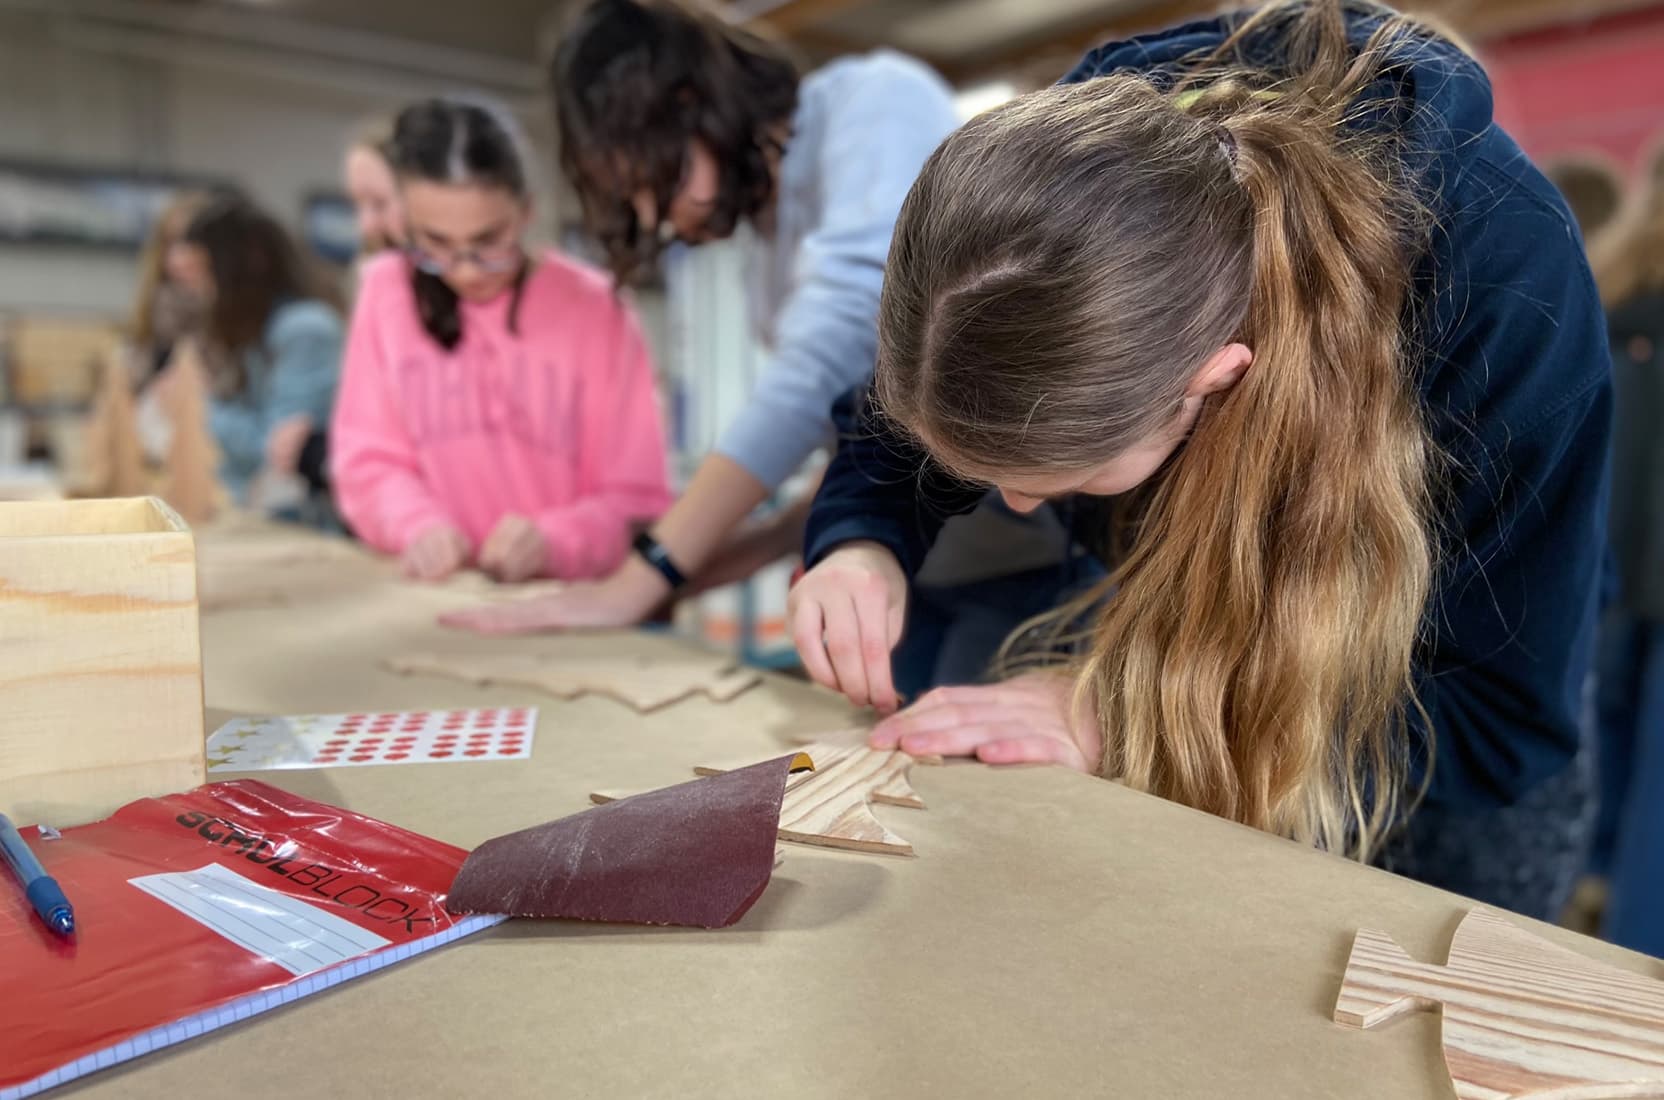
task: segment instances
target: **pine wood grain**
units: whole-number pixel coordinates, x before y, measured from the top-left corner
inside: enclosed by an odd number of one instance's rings
[[[1356,936],[1333,1017],[1339,1024],[1366,1029],[1419,1010],[1443,1007],[1443,1050],[1458,1100],[1510,1100],[1527,1097],[1560,1100],[1599,1100],[1664,1096],[1664,982],[1596,962],[1537,937],[1485,908],[1469,911],[1452,940],[1447,965],[1418,963],[1383,933],[1362,929]]]
[[[100,817],[132,799],[188,789],[205,781],[201,664],[193,544],[182,521],[157,500],[90,501],[0,504],[0,630],[8,655],[0,670],[0,698],[5,699],[6,717],[0,724],[0,806],[19,820],[71,825]]]
[[[813,744],[802,747],[815,765],[814,770],[795,774],[788,781],[782,807],[779,835],[781,839],[809,845],[889,855],[914,856],[913,845],[892,831],[871,812],[870,802],[923,810],[924,803],[911,786],[907,772],[916,761],[904,753],[871,750],[862,746]],[[695,773],[711,777],[757,761],[746,761],[723,767],[695,767]],[[603,803],[627,796],[616,792],[592,792],[590,801]]]

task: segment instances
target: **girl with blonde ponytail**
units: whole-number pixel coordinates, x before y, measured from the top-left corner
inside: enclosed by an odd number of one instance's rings
[[[880,313],[880,356],[870,399],[828,475],[809,524],[810,571],[792,595],[795,636],[810,674],[861,704],[884,696],[912,573],[943,521],[992,484],[1016,510],[1057,506],[1108,577],[1009,640],[1004,666],[1040,665],[999,683],[939,689],[874,729],[874,744],[1008,762],[1062,762],[1231,819],[1544,917],[1554,914],[1583,856],[1590,780],[1580,750],[1600,561],[1611,394],[1599,305],[1564,204],[1492,120],[1484,71],[1450,41],[1381,7],[1299,0],[1094,51],[1070,80],[972,120],[928,161],[897,222]]]

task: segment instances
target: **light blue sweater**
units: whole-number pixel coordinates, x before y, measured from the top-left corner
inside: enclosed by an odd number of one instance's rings
[[[222,455],[220,478],[237,500],[243,501],[249,483],[263,465],[268,434],[274,426],[295,415],[307,414],[317,428],[328,424],[338,381],[343,345],[343,325],[339,316],[323,302],[297,299],[280,306],[271,315],[261,341],[242,354],[247,383],[242,392],[228,399],[212,399],[209,410],[209,425]]]
[[[884,50],[837,60],[802,80],[792,133],[780,166],[774,233],[758,239],[752,262],[752,308],[771,354],[750,400],[716,446],[769,487],[778,487],[812,452],[832,439],[831,405],[838,396],[871,377],[876,354],[876,320],[884,266],[898,210],[927,157],[958,124],[950,88],[926,66],[900,54]]]

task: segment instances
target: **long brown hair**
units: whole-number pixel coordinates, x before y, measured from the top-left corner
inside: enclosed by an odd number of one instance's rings
[[[243,373],[241,355],[262,343],[271,316],[285,303],[305,299],[319,300],[341,313],[342,304],[338,291],[300,252],[292,237],[273,217],[244,196],[229,193],[215,198],[194,214],[183,239],[204,249],[216,290],[209,310],[205,335],[228,353],[211,381],[215,393],[223,398],[241,392],[247,381]]]
[[[1367,856],[1406,802],[1411,666],[1435,567],[1430,498],[1435,455],[1415,391],[1408,307],[1428,220],[1390,134],[1355,117],[1401,36],[1427,32],[1389,16],[1361,53],[1348,47],[1345,11],[1337,0],[1266,7],[1173,83],[1125,73],[1036,92],[971,121],[928,161],[898,220],[882,300],[875,396],[885,413],[935,446],[944,466],[965,471],[1086,472],[1174,423],[1193,373],[1214,351],[1235,340],[1253,349],[1254,362],[1234,388],[1206,400],[1186,444],[1136,496],[1130,540],[1104,585],[1049,617],[1040,636],[1051,641],[1084,616],[1092,624],[1075,661],[1080,699],[1103,726],[1101,774],[1194,807],[1322,847]],[[1278,43],[1278,70],[1245,59],[1267,56],[1267,35]]]
[[[1648,291],[1664,290],[1664,147],[1654,154],[1646,177],[1639,185],[1633,199],[1606,228],[1591,249],[1591,263],[1603,303],[1610,308]]]
[[[720,171],[720,189],[708,225],[714,235],[727,235],[744,218],[756,215],[773,196],[773,158],[780,150],[771,131],[791,120],[796,105],[800,71],[784,48],[726,20],[708,7],[676,0],[592,0],[580,12],[550,61],[562,171],[580,196],[588,224],[604,246],[616,278],[622,283],[655,260],[661,241],[637,225],[630,193],[642,187],[651,188],[663,212],[682,183],[688,142],[698,139],[711,151]]]
[[[157,300],[166,281],[165,265],[168,249],[182,237],[190,221],[210,200],[211,196],[204,192],[186,191],[174,196],[160,212],[153,223],[140,255],[138,270],[138,288],[128,326],[128,336],[139,346],[148,348],[164,339],[171,339],[171,334],[158,333],[156,326]]]

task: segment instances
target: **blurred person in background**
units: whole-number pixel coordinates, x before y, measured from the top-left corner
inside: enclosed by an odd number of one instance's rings
[[[432,582],[472,565],[503,581],[604,576],[624,560],[633,531],[658,516],[670,502],[663,434],[650,359],[633,313],[604,275],[552,250],[529,253],[525,240],[532,213],[524,151],[509,118],[495,108],[470,100],[435,98],[400,112],[389,148],[405,215],[408,251],[374,258],[364,269],[349,340],[343,384],[331,434],[335,491],[342,514],[361,539],[401,559],[407,575]]]
[[[168,261],[173,245],[182,238],[192,218],[210,199],[200,192],[186,192],[175,197],[157,217],[140,256],[137,293],[127,329],[133,357],[132,373],[135,384],[142,386],[166,365],[178,338],[199,330],[204,312],[202,300],[169,276]]]
[[[194,214],[181,238],[168,249],[168,276],[204,304],[206,341],[223,349],[224,356],[205,356],[210,397],[209,428],[221,452],[220,479],[241,505],[258,506],[250,491],[259,477],[279,483],[299,477],[304,447],[317,428],[328,422],[339,376],[344,331],[338,301],[325,280],[304,261],[289,234],[268,214],[242,196],[221,196]],[[307,513],[304,500],[293,505]]]
[[[830,409],[837,395],[870,376],[876,351],[875,320],[886,252],[900,203],[927,156],[957,124],[951,90],[919,62],[888,50],[847,57],[804,76],[781,48],[705,10],[667,0],[596,0],[583,8],[552,59],[552,78],[563,166],[620,284],[652,266],[672,241],[695,245],[729,237],[743,221],[755,230],[750,293],[753,318],[772,354],[748,403],[694,474],[682,497],[635,545],[636,552],[600,583],[571,586],[549,598],[447,617],[450,624],[493,633],[623,625],[641,621],[709,566],[735,579],[800,546],[806,500],[758,528],[743,523],[812,453],[833,440]]]
[[[174,245],[181,240],[191,220],[213,197],[203,192],[184,192],[175,197],[157,216],[140,256],[137,293],[128,325],[128,371],[138,399],[135,405],[135,428],[146,459],[153,463],[162,462],[172,439],[172,424],[153,382],[160,379],[181,340],[190,339],[204,358],[220,355],[221,350],[204,339],[205,301],[173,276],[170,269]]]
[[[1600,674],[1602,805],[1593,869],[1610,875],[1610,892],[1602,934],[1616,943],[1657,956],[1664,956],[1664,436],[1658,428],[1664,420],[1664,154],[1657,156],[1632,203],[1602,235],[1591,256],[1607,315],[1617,401],[1613,449],[1613,482],[1609,529],[1619,571],[1619,591],[1603,622]]]
[[[403,247],[405,240],[403,216],[395,175],[389,157],[392,129],[391,119],[377,119],[365,125],[358,133],[345,154],[342,167],[345,189],[354,208],[361,258],[367,259],[384,251]]]
[[[1618,172],[1603,161],[1587,156],[1563,158],[1545,168],[1545,174],[1561,193],[1574,215],[1586,245],[1590,244],[1617,214],[1622,204],[1622,187]]]

